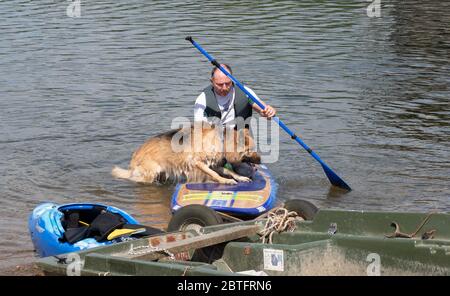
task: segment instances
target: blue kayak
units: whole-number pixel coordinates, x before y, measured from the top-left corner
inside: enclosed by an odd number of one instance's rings
[[[29,230],[33,244],[38,255],[43,257],[78,251],[111,244],[131,239],[137,236],[149,235],[163,232],[160,230],[140,225],[137,220],[124,211],[114,207],[100,204],[82,203],[76,203],[61,205],[53,203],[44,203],[37,206],[30,215],[29,220]]]

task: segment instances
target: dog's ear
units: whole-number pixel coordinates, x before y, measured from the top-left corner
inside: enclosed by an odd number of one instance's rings
[[[261,164],[261,159],[260,155],[256,152],[251,152],[250,154],[246,155],[242,158],[242,162],[247,163],[257,164]]]

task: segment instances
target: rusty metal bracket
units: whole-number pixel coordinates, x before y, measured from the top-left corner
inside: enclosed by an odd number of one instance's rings
[[[432,215],[436,213],[434,212],[430,212],[423,220],[414,232],[410,234],[406,233],[400,231],[400,226],[397,222],[393,221],[390,225],[395,228],[394,232],[391,234],[385,235],[385,237],[390,238],[399,238],[397,237],[404,238],[414,238],[417,234],[429,220],[431,216]],[[433,238],[434,234],[437,230],[429,230],[422,235],[422,239],[428,239]]]

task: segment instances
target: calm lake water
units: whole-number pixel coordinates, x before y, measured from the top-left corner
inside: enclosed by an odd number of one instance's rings
[[[208,81],[211,64],[184,39],[189,34],[220,61],[231,64],[236,77],[243,81],[268,103],[277,108],[280,118],[319,154],[321,158],[354,189],[347,195],[331,189],[321,167],[313,158],[281,131],[279,161],[267,165],[279,182],[279,199],[300,198],[310,200],[319,207],[366,210],[411,211],[450,211],[450,3],[439,0],[420,1],[382,0],[381,17],[369,17],[366,11],[367,1],[229,1],[206,2],[194,1],[81,1],[81,18],[71,18],[66,15],[67,1],[0,1],[0,173],[0,233],[0,270],[35,260],[27,228],[28,215],[37,204],[46,201],[59,203],[80,202],[100,202],[124,209],[146,224],[164,228],[170,218],[169,204],[174,185],[139,185],[111,178],[110,171],[113,165],[127,166],[132,152],[149,137],[169,129],[172,118],[179,116],[192,117],[193,101]]]

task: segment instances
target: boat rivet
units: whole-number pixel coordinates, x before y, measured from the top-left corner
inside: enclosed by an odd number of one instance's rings
[[[156,246],[160,244],[160,240],[157,238],[153,238],[150,240],[150,244],[153,246]]]
[[[251,247],[250,246],[246,246],[244,249],[244,255],[250,255],[251,251]]]

